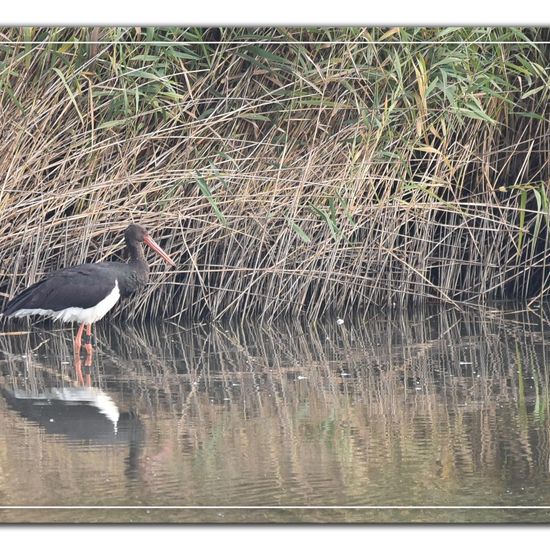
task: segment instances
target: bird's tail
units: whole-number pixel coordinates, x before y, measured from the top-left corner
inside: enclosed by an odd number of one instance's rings
[[[31,309],[35,307],[32,302],[33,293],[44,281],[40,281],[28,287],[7,303],[1,313],[2,316],[9,317],[17,314],[18,311],[22,309]]]

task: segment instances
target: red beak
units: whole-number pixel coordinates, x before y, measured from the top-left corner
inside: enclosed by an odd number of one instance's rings
[[[157,243],[147,234],[144,238],[144,243],[147,245],[166,261],[169,264],[175,267],[176,265],[175,263]]]

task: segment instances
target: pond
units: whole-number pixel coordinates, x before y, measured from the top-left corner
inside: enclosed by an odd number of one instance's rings
[[[550,416],[548,356],[550,341],[546,312],[466,311],[439,309],[400,315],[337,319],[314,323],[175,324],[170,322],[134,326],[105,321],[97,324],[97,342],[92,360],[73,357],[71,328],[46,324],[4,326],[0,339],[0,522],[184,522],[547,522],[550,518]]]

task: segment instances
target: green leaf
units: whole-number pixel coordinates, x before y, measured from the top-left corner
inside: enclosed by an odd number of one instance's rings
[[[536,94],[542,90],[547,89],[547,85],[546,84],[540,86],[536,88],[531,89],[524,93],[521,97],[521,99],[525,99],[531,96]]]
[[[143,55],[138,55],[131,58],[131,61],[150,61],[155,62],[159,60],[159,56],[150,55],[142,54]]]
[[[493,124],[497,124],[497,121],[493,119],[486,113],[476,105],[473,103],[468,103],[466,107],[458,107],[457,111],[470,118],[484,121]]]
[[[272,53],[258,46],[248,46],[248,52],[265,58],[266,59],[287,65],[289,64],[289,60],[282,57],[278,55]]]
[[[207,199],[216,215],[219,221],[225,226],[228,224],[223,214],[219,208],[214,197],[211,192],[205,179],[197,174],[197,183],[202,193]]]
[[[311,238],[306,234],[300,226],[293,221],[287,217],[287,221],[289,225],[295,232],[301,240],[308,244],[311,242]]]
[[[251,113],[244,113],[239,115],[240,118],[251,120],[266,121],[270,121],[270,118],[266,116],[261,114]]]
[[[84,124],[84,118],[79,108],[74,95],[72,91],[68,85],[64,75],[60,69],[54,67],[53,70],[57,73],[61,80],[78,115],[80,119],[82,124]]]
[[[121,120],[113,120],[104,122],[100,124],[97,128],[97,130],[115,127],[124,125],[128,122],[126,118]]]
[[[518,249],[517,256],[520,257],[522,248],[525,230],[525,220],[527,197],[527,190],[522,190],[520,196],[519,221]]]

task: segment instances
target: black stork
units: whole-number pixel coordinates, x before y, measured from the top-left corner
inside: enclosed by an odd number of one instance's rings
[[[76,355],[80,353],[83,333],[86,328],[85,348],[88,354],[92,354],[91,333],[91,325],[105,316],[108,311],[122,298],[128,297],[145,285],[149,278],[149,267],[146,261],[142,244],[146,244],[172,266],[176,265],[173,261],[151,237],[143,227],[131,223],[124,233],[129,262],[102,262],[80,265],[59,270],[47,276],[40,281],[28,287],[6,304],[2,314],[7,317],[23,317],[39,315],[64,322],[76,322],[81,323],[74,341]]]

